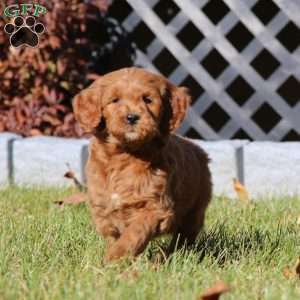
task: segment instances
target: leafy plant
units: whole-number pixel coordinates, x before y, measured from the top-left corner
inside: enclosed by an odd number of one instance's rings
[[[25,47],[15,48],[9,44],[9,37],[5,34],[4,30],[0,30],[0,131],[11,131],[25,136],[40,135],[50,135],[72,137],[84,134],[75,121],[72,111],[71,102],[73,96],[101,74],[125,66],[131,65],[133,52],[131,45],[126,41],[126,34],[114,19],[107,18],[106,13],[108,9],[108,0],[83,1],[79,0],[40,0],[39,4],[47,7],[47,13],[37,19],[44,24],[46,29],[42,36],[38,47],[34,48]],[[0,4],[2,12],[6,6],[16,3],[10,0]],[[1,29],[11,20],[1,17],[0,22]]]

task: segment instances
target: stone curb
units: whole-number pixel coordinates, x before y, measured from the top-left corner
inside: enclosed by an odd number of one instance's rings
[[[84,180],[84,166],[87,155],[87,150],[88,140],[82,139],[70,139],[51,137],[34,137],[16,140],[13,145],[13,161],[14,183],[18,185],[56,186],[67,186],[73,184],[71,180],[64,178],[64,175],[69,169],[75,172],[76,175],[82,183]]]
[[[232,181],[234,177],[245,184],[252,197],[286,195],[300,195],[300,142],[287,142],[283,143],[273,142],[250,142],[246,140],[205,141],[199,140],[191,140],[196,144],[201,146],[209,155],[215,195],[223,195],[229,197],[236,197]],[[88,153],[88,139],[71,139],[51,137],[44,137],[22,138],[17,135],[9,133],[2,133],[0,137],[0,186],[10,183],[29,186],[68,186],[74,184],[63,177],[69,166],[81,181],[85,183],[84,168]]]
[[[213,186],[213,190],[215,195],[225,195],[229,197],[235,197],[236,194],[233,188],[233,178],[237,178],[242,182],[244,178],[243,169],[240,165],[242,161],[242,153],[241,149],[248,143],[248,141],[236,140],[232,141],[228,140],[222,141],[213,141],[211,142],[199,140],[190,140],[200,146],[207,152],[210,159],[210,168],[212,175]]]
[[[21,137],[15,134],[9,133],[4,133],[0,134],[0,186],[7,185],[13,182],[13,159],[12,152],[13,142],[16,140],[21,138]]]
[[[289,196],[300,195],[300,142],[286,142],[282,143],[266,142],[252,142],[244,148],[245,185],[246,185],[250,194],[257,198],[265,196]]]

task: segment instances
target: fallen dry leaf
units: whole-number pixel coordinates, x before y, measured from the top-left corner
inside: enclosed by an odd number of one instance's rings
[[[230,287],[225,283],[223,281],[219,281],[212,287],[207,290],[200,296],[199,300],[218,300],[219,298],[222,294],[227,292],[230,291]]]
[[[297,260],[293,269],[292,269],[288,266],[286,266],[283,270],[283,274],[286,279],[290,279],[298,277],[300,280],[300,255]]]
[[[291,271],[290,266],[289,268],[288,266],[283,269],[283,274],[286,279],[291,279],[295,277],[295,273]]]
[[[86,202],[87,198],[87,194],[83,193],[78,193],[70,196],[68,196],[60,200],[53,202],[56,204],[61,207],[62,207],[66,204],[69,204],[78,205],[78,204]]]
[[[69,170],[70,171],[67,171],[64,175],[65,178],[72,179],[76,179],[77,180],[74,172]]]
[[[250,203],[250,200],[248,192],[245,186],[241,183],[235,177],[233,180],[233,184],[235,192],[237,193],[238,199],[248,204]]]
[[[67,171],[64,175],[65,178],[73,180],[74,183],[77,188],[81,191],[86,190],[86,188],[77,178],[74,172],[71,170],[69,165],[67,163],[67,165],[69,169],[69,171]]]

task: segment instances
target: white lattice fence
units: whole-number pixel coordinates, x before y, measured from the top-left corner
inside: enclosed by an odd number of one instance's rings
[[[300,0],[209,0],[126,0],[132,8],[120,6],[123,24],[128,31],[132,32],[134,40],[139,47],[137,63],[164,74],[177,84],[187,85],[194,96],[193,106],[188,113],[187,119],[180,132],[189,136],[209,139],[230,138],[250,138],[256,140],[300,140],[300,134],[300,23]]]

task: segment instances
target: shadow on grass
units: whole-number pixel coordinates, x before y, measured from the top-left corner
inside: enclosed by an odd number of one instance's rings
[[[272,259],[274,252],[280,249],[281,243],[283,240],[284,234],[282,228],[278,227],[275,231],[263,230],[253,227],[246,230],[242,230],[235,232],[231,231],[223,224],[214,228],[207,232],[201,233],[196,245],[191,250],[199,254],[199,260],[202,261],[206,255],[216,259],[217,263],[221,265],[229,261],[236,261],[243,257],[253,254],[262,253],[266,263]]]
[[[284,239],[285,233],[280,226],[275,230],[264,230],[254,227],[254,226],[244,230],[233,231],[231,230],[223,224],[217,225],[208,231],[200,234],[196,244],[189,248],[185,247],[174,252],[169,258],[165,257],[167,263],[178,255],[187,255],[190,253],[196,254],[199,258],[199,263],[206,257],[211,257],[221,266],[226,262],[238,261],[242,258],[252,255],[262,258],[266,264],[274,257],[274,253],[281,250],[282,243],[284,243]],[[159,248],[160,253],[167,248],[169,241],[165,240],[157,246],[156,250],[152,248],[156,253]],[[152,251],[150,251],[150,259],[154,257]]]

